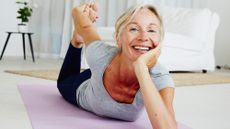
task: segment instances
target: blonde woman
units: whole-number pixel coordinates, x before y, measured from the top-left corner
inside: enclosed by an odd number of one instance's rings
[[[160,43],[163,37],[163,27],[161,19],[156,9],[150,5],[145,5],[133,7],[127,10],[117,21],[115,26],[117,47],[104,43],[97,32],[93,23],[98,19],[97,12],[98,6],[95,4],[84,4],[84,5],[74,8],[72,12],[75,27],[75,31],[58,78],[58,88],[63,97],[69,102],[83,109],[93,113],[99,116],[113,118],[128,121],[136,121],[145,106],[150,121],[154,129],[176,129],[176,124],[172,102],[173,104],[174,90],[174,83],[167,70],[162,65],[157,62],[160,52],[161,45]],[[80,73],[81,52],[81,48],[84,43],[86,47],[86,58],[90,68]]]

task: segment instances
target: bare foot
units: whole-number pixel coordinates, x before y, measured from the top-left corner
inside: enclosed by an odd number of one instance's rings
[[[98,12],[98,5],[95,3],[88,3],[90,4],[85,4],[81,6],[77,7],[76,7],[72,10],[72,14],[74,22],[75,29],[73,35],[71,42],[73,46],[77,48],[81,48],[83,45],[84,41],[82,37],[77,31],[78,29],[76,28],[80,26],[83,27],[87,27],[91,25],[98,19],[97,10]]]
[[[83,46],[84,42],[83,38],[81,38],[83,37],[79,35],[75,29],[72,37],[71,44],[76,48],[81,48]]]
[[[76,7],[72,10],[72,14],[74,22],[75,28],[78,24],[81,27],[86,27],[92,25],[92,23],[96,22],[96,21],[98,17],[97,10],[98,12],[98,5],[95,3],[88,3],[90,4],[86,4]]]

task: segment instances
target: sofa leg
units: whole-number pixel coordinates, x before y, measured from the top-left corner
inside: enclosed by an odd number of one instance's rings
[[[203,69],[202,72],[203,73],[207,73],[207,70]]]

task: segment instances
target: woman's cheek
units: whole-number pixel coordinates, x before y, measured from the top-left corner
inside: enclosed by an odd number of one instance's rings
[[[158,41],[160,40],[156,41],[154,45],[157,46],[161,43]]]

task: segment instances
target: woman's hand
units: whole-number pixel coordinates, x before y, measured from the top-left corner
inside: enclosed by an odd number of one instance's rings
[[[142,67],[146,66],[148,69],[153,67],[156,63],[159,56],[160,56],[161,49],[161,45],[160,43],[157,47],[138,57],[138,59],[134,62],[134,66],[139,65],[143,66]]]
[[[140,89],[144,103],[148,116],[153,128],[156,129],[177,129],[177,125],[173,115],[170,112],[166,106],[161,95],[160,94],[152,80],[152,79],[149,73],[149,68],[153,67],[156,63],[159,56],[160,55],[161,45],[159,44],[156,48],[144,54],[143,54],[133,63],[135,71],[140,87]]]

